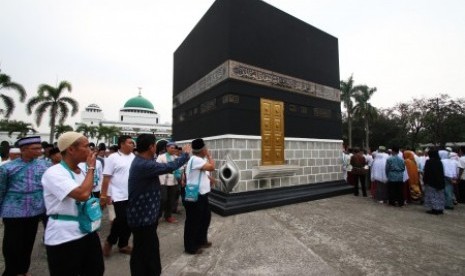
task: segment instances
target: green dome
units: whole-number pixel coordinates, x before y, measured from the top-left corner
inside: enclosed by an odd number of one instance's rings
[[[125,103],[124,108],[143,108],[147,109],[154,110],[154,107],[152,103],[140,95],[136,97],[130,99]]]

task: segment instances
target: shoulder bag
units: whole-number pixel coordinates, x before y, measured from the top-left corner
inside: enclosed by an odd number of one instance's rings
[[[98,198],[93,197],[91,193],[91,197],[87,200],[82,202],[76,201],[76,205],[78,210],[78,215],[76,216],[71,215],[55,214],[50,215],[51,218],[58,220],[77,221],[79,224],[79,228],[82,233],[90,233],[95,231],[99,229],[101,225],[102,214]],[[75,179],[69,168],[62,160],[61,164],[69,171],[72,178]]]
[[[202,171],[200,169],[199,171],[199,175],[197,183],[193,183],[187,182],[186,186],[185,187],[185,201],[193,202],[197,202],[199,193],[199,189],[201,178]],[[190,168],[190,172],[192,172],[193,158],[191,161]]]

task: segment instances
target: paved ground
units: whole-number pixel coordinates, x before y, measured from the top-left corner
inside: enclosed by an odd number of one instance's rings
[[[213,247],[205,251],[202,255],[194,256],[184,254],[182,242],[183,228],[183,217],[179,216],[180,224],[161,223],[159,227],[160,246],[163,269],[163,275],[465,275],[465,205],[458,205],[454,211],[448,211],[442,216],[434,216],[426,214],[420,205],[412,205],[402,208],[388,207],[364,198],[348,195],[227,217],[213,216],[210,232],[210,239],[213,243]],[[129,257],[116,252],[105,261],[107,275],[129,275]],[[33,255],[31,270],[32,275],[48,275],[45,251],[39,234]],[[108,234],[109,228],[108,219],[101,232],[102,239]],[[0,267],[3,271],[3,260],[0,258]]]

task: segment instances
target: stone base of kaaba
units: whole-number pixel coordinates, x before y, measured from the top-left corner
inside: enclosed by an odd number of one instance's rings
[[[352,187],[347,185],[343,179],[342,166],[342,140],[299,138],[286,137],[284,150],[285,164],[272,166],[261,166],[261,136],[235,135],[219,135],[221,136],[207,137],[203,138],[215,161],[217,170],[211,174],[218,182],[211,194],[210,201],[213,211],[221,215],[229,215],[288,204],[318,199],[350,193]],[[191,141],[180,141],[180,145]]]
[[[353,193],[353,187],[346,184],[345,181],[332,181],[322,183],[293,186],[262,190],[257,190],[248,192],[232,193],[225,193],[218,190],[213,190],[209,196],[209,200],[212,211],[222,216],[226,216],[263,209],[292,204],[336,196]]]

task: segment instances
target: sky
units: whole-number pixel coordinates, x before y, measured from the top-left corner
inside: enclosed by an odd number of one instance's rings
[[[68,0],[0,0],[0,70],[25,87],[29,97],[36,95],[38,85],[45,83],[55,86],[62,80],[70,81],[73,89],[70,95],[80,103],[80,111],[76,116],[66,120],[68,125],[80,121],[80,112],[93,102],[101,107],[107,120],[117,120],[119,110],[129,98],[136,97],[141,86],[142,96],[153,103],[162,123],[172,121],[172,97],[173,53],[212,4],[214,0],[126,0]],[[371,101],[375,107],[384,108],[420,97],[433,97],[441,93],[448,94],[454,98],[465,97],[465,0],[376,0],[264,0],[269,4],[305,22],[338,38],[340,73],[341,80],[347,80],[352,73],[356,83],[378,88]],[[10,119],[32,121],[26,114],[25,105],[19,103]],[[43,120],[39,130],[48,131],[48,115]],[[15,92],[1,91],[13,97],[17,102],[18,96]]]

